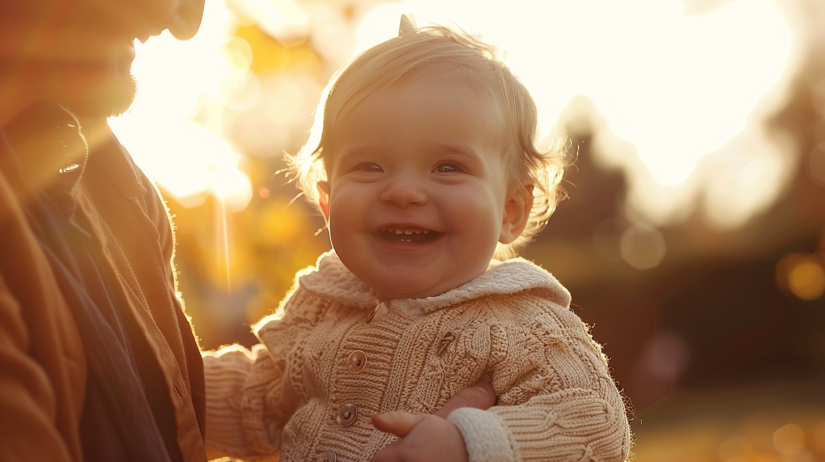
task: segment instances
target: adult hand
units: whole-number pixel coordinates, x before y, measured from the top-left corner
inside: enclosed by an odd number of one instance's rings
[[[399,440],[378,452],[370,462],[415,461],[468,461],[468,456],[462,435],[456,426],[445,419],[451,411],[463,407],[472,407],[485,410],[495,404],[496,398],[493,387],[489,382],[481,381],[470,387],[462,389],[447,402],[444,407],[432,415],[422,414],[416,415],[404,412],[395,412],[373,415],[371,420],[377,429],[399,436]]]

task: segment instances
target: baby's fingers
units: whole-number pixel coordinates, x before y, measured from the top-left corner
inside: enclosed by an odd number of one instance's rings
[[[390,433],[399,437],[404,437],[419,423],[424,420],[428,415],[422,414],[415,415],[410,413],[398,411],[372,415],[372,420],[374,427],[380,431]]]

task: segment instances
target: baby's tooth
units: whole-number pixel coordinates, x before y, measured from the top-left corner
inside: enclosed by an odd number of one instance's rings
[[[413,234],[413,231],[411,230],[407,230],[403,232],[407,235],[409,235]]]
[[[423,231],[424,234],[428,234],[428,231],[424,230],[426,231]]]
[[[403,234],[403,231],[401,230],[395,230],[395,233],[398,234]]]

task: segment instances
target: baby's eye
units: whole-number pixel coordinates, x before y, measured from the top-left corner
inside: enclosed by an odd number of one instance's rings
[[[368,173],[379,173],[383,172],[380,166],[374,163],[368,162],[364,162],[355,166],[353,170],[356,171],[360,171]]]
[[[451,163],[446,162],[441,164],[440,164],[435,168],[434,172],[439,173],[449,173],[458,172],[462,170],[457,164]]]

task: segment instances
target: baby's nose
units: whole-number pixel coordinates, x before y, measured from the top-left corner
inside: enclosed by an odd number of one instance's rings
[[[382,202],[391,203],[397,206],[402,207],[417,206],[426,204],[428,199],[428,195],[424,184],[413,175],[407,174],[400,174],[393,178],[381,192],[380,198]]]

